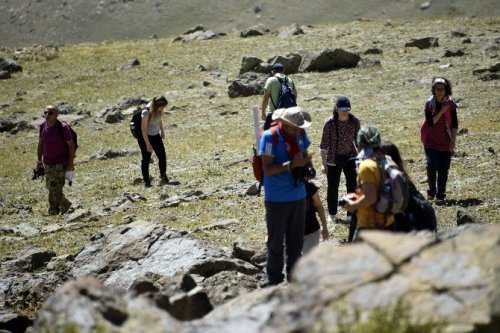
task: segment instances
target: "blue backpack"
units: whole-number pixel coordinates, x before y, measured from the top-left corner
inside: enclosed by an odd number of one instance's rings
[[[281,85],[277,104],[273,101],[271,96],[271,102],[272,102],[275,109],[283,108],[287,108],[297,106],[296,100],[296,96],[294,95],[293,91],[286,81],[288,81],[286,75],[284,79],[282,79],[278,77],[277,78]]]

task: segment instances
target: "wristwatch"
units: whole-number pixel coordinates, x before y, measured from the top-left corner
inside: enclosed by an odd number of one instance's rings
[[[291,161],[287,161],[283,163],[282,166],[284,166],[288,168],[288,171],[292,170],[291,169]]]

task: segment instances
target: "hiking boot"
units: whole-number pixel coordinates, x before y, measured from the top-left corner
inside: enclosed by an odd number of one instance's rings
[[[167,176],[165,175],[161,177],[160,185],[165,185],[169,183],[169,180]]]
[[[60,212],[62,214],[64,214],[68,212],[68,211],[72,205],[72,203],[68,200],[67,200],[61,205]]]
[[[152,186],[150,182],[145,182],[144,184],[145,188],[151,188]]]
[[[51,215],[58,215],[60,212],[59,208],[49,208],[48,210],[48,214]]]

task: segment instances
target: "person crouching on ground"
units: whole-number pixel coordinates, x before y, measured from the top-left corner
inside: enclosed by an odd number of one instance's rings
[[[310,126],[311,116],[306,112],[302,111],[300,107],[292,107],[285,109],[278,109],[273,112],[272,120],[277,121],[277,126],[265,131],[260,141],[259,154],[261,156],[264,174],[265,203],[267,232],[268,237],[267,244],[267,272],[269,285],[277,285],[284,280],[283,270],[284,264],[284,241],[286,244],[286,267],[287,277],[289,281],[292,268],[300,257],[302,252],[306,211],[306,192],[303,175],[303,167],[311,164],[312,156],[307,153],[307,149],[310,145],[310,141],[304,129]],[[277,140],[275,141],[273,131],[277,131]]]
[[[167,99],[163,96],[154,97],[149,104],[149,108],[143,110],[141,116],[141,131],[142,135],[137,138],[142,155],[141,168],[145,187],[151,187],[151,182],[149,172],[149,166],[151,159],[152,152],[154,151],[158,159],[158,162],[162,185],[167,184],[169,180],[166,174],[167,165],[165,148],[163,142],[165,135],[162,118],[163,110],[168,104]]]
[[[350,212],[356,212],[358,226],[358,230],[367,229],[376,229],[393,230],[395,226],[393,215],[387,215],[377,212],[376,205],[382,182],[382,176],[379,165],[380,161],[386,158],[380,149],[381,143],[381,138],[379,130],[374,127],[369,126],[367,127],[362,127],[358,133],[357,138],[358,148],[361,150],[357,157],[361,161],[358,168],[357,187],[356,193],[347,194],[345,198],[346,203],[343,207]]]
[[[63,194],[63,189],[65,182],[65,175],[66,171],[74,171],[74,164],[75,148],[70,130],[68,126],[65,122],[61,122],[57,119],[59,111],[57,107],[49,104],[44,111],[45,122],[40,125],[39,138],[37,150],[37,167],[44,166],[45,171],[46,185],[49,192],[48,196],[49,204],[48,215],[65,214],[72,204]]]

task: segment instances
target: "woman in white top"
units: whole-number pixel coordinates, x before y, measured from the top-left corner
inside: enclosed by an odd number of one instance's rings
[[[162,185],[169,182],[166,172],[166,154],[163,142],[165,135],[162,119],[163,110],[168,104],[167,100],[164,96],[154,97],[149,104],[149,107],[143,110],[141,116],[141,131],[142,135],[137,138],[142,155],[141,168],[144,181],[145,187],[151,187],[151,183],[149,173],[149,168],[152,152],[154,151],[157,156]]]

